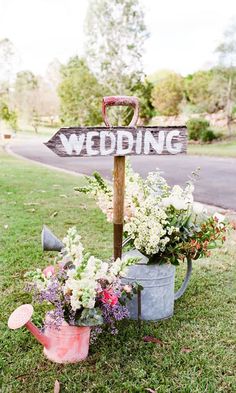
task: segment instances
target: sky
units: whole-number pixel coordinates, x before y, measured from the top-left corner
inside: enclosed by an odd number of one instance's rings
[[[222,39],[224,30],[236,14],[236,0],[141,0],[145,10],[146,23],[151,37],[147,40],[143,60],[145,73],[149,74],[161,69],[169,69],[185,75],[200,69],[208,68],[216,62],[215,48]],[[77,55],[82,56],[84,49],[84,35],[83,26],[89,0],[0,0],[0,39],[9,38],[15,45],[19,58],[17,70],[30,70],[36,74],[44,74],[49,63],[56,58],[64,64],[71,56]]]

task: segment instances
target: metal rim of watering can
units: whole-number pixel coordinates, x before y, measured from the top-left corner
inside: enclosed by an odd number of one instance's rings
[[[192,260],[188,258],[187,259],[187,269],[185,277],[182,285],[174,295],[174,300],[178,300],[185,292],[188,286],[189,281],[191,276],[192,270]],[[122,248],[123,248],[131,241],[131,237],[129,237],[125,239],[122,244]]]
[[[107,127],[112,127],[108,118],[106,110],[107,106],[131,106],[134,110],[133,117],[129,125],[129,127],[135,127],[138,120],[139,112],[139,102],[137,98],[138,97],[130,96],[104,96],[102,102],[102,115],[105,123]]]

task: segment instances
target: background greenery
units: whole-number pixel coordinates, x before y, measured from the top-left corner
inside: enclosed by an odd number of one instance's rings
[[[1,276],[1,393],[31,393],[52,392],[56,379],[61,383],[61,392],[127,393],[125,392],[197,393],[236,392],[235,369],[235,322],[233,317],[235,308],[235,264],[236,250],[234,233],[222,249],[216,250],[208,260],[200,260],[194,263],[193,273],[187,293],[175,305],[175,314],[173,318],[156,323],[142,323],[140,330],[136,322],[128,321],[120,325],[120,332],[118,336],[103,335],[96,344],[91,346],[90,353],[87,361],[73,365],[60,365],[51,363],[44,358],[41,345],[24,329],[13,331],[8,330],[7,321],[9,314],[20,304],[31,301],[30,296],[24,292],[24,273],[30,269],[47,265],[54,254],[43,254],[41,250],[40,235],[42,225],[46,224],[61,238],[68,227],[76,225],[87,249],[96,255],[106,258],[110,256],[112,251],[112,228],[92,202],[82,195],[76,196],[72,188],[85,182],[83,178],[51,171],[10,157],[0,151],[0,183],[1,187],[0,202],[0,254]],[[39,325],[43,316],[43,310],[36,306],[33,321]],[[158,338],[161,344],[143,342],[143,337],[148,335]],[[177,286],[184,274],[185,265],[177,269]]]
[[[101,100],[104,95],[136,95],[140,100],[141,109],[139,123],[147,124],[158,115],[167,117],[181,115],[180,122],[185,122],[186,118],[220,114],[223,129],[227,129],[228,136],[235,136],[236,120],[236,23],[234,19],[226,30],[223,38],[216,48],[211,49],[216,52],[217,60],[209,70],[199,70],[190,75],[183,76],[169,70],[159,70],[151,75],[145,75],[142,60],[145,44],[149,36],[148,29],[145,22],[145,13],[140,1],[134,0],[90,0],[85,23],[86,40],[84,58],[73,57],[65,64],[61,64],[56,58],[50,63],[45,76],[34,75],[29,69],[13,74],[17,51],[12,42],[7,38],[0,40],[0,117],[2,130],[8,126],[14,130],[30,128],[37,132],[44,126],[77,125],[98,125],[102,123],[101,110]],[[110,115],[113,125],[129,123],[131,115],[130,110],[110,107]],[[218,138],[211,128],[200,140],[205,143]]]

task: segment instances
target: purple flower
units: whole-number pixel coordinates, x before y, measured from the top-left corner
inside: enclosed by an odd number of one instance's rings
[[[45,322],[44,327],[60,329],[60,327],[64,319],[64,311],[62,307],[58,305],[56,308],[48,312],[47,315]]]
[[[126,306],[122,305],[118,303],[114,306],[109,305],[111,304],[102,304],[101,307],[103,317],[105,324],[110,325],[110,332],[113,334],[117,334],[118,330],[115,326],[116,321],[120,321],[124,319],[129,317],[129,312]]]
[[[92,327],[90,335],[90,343],[92,344],[97,340],[99,333],[100,335],[103,331],[103,329],[99,326],[94,326],[96,327]]]

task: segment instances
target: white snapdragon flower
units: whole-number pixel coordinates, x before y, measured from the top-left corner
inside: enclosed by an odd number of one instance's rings
[[[81,301],[76,295],[76,293],[74,296],[74,294],[70,297],[70,301],[71,305],[73,311],[79,310],[82,306],[82,302]]]
[[[102,279],[106,279],[107,277],[108,270],[109,266],[107,262],[101,262],[100,267],[97,271],[95,275],[96,280]]]
[[[70,295],[70,300],[71,306],[74,311],[82,307],[89,308],[93,308],[95,304],[96,295],[96,291],[98,284],[96,280],[92,278],[87,277],[79,279],[76,278],[76,272],[72,272],[69,276],[65,284],[64,289],[64,293]]]
[[[81,242],[81,237],[77,232],[76,228],[74,227],[73,227],[68,230],[67,235],[63,240],[63,242],[65,246],[63,250],[64,253],[63,260],[71,261],[75,266],[79,266],[82,260],[83,256],[83,251],[84,249]]]
[[[180,197],[176,196],[172,196],[171,199],[171,205],[177,210],[187,210],[189,206],[189,202],[186,200]]]
[[[172,206],[177,210],[187,210],[192,207],[193,201],[193,197],[192,192],[194,188],[192,184],[190,183],[189,183],[184,190],[178,185],[173,186],[173,187],[169,195],[161,200],[160,203],[162,207],[169,208],[167,207]]]
[[[84,271],[81,275],[81,277],[94,277],[96,269],[96,258],[93,256],[92,256],[88,259],[87,264],[87,265]]]
[[[117,258],[112,264],[110,267],[108,277],[110,282],[114,280],[121,270],[122,262],[123,261],[119,258]]]
[[[203,205],[204,204],[198,203],[200,202],[195,202],[193,205],[193,212],[198,215],[198,214],[202,214],[206,212],[206,210]]]

